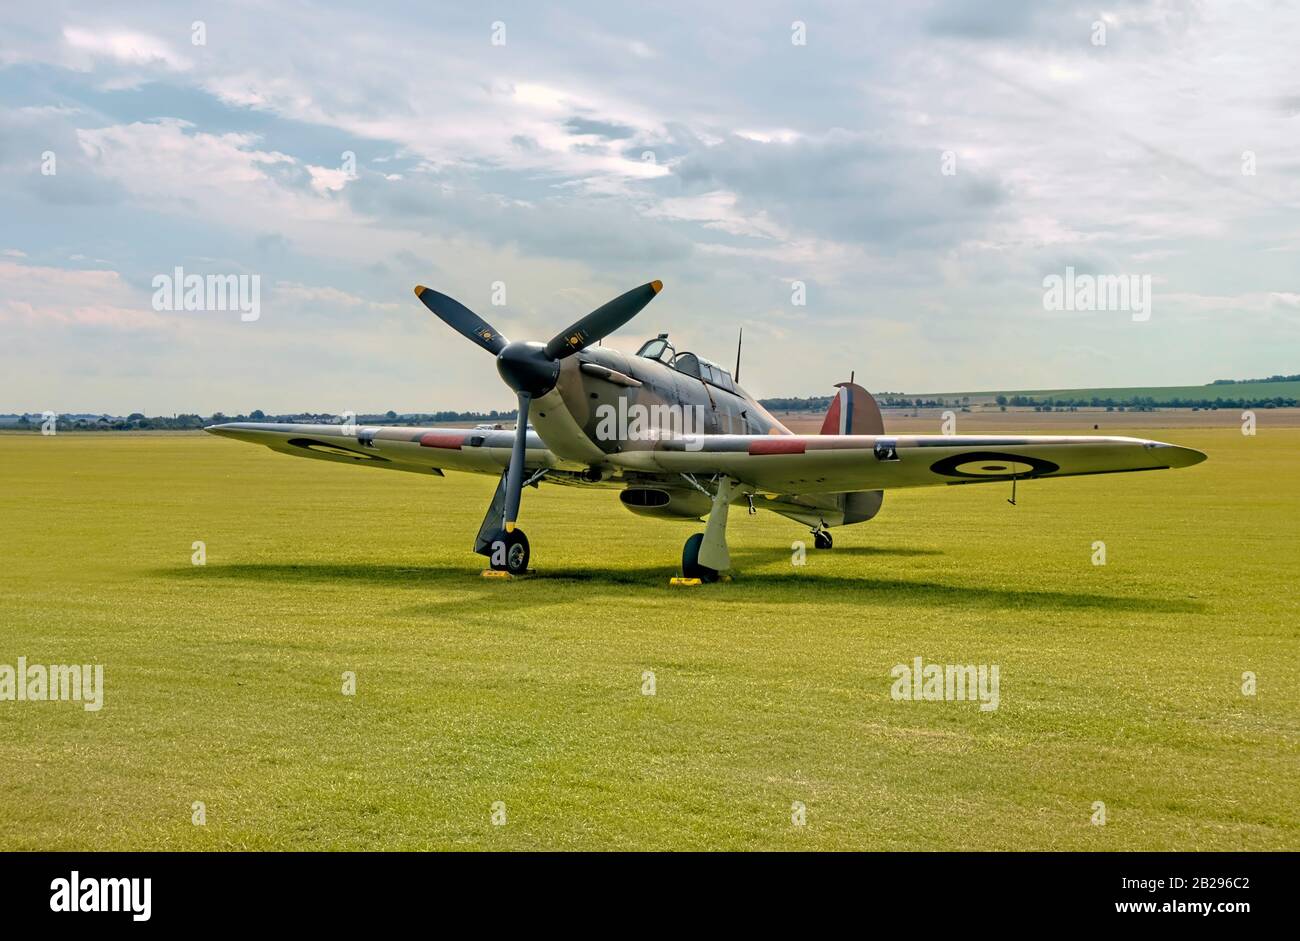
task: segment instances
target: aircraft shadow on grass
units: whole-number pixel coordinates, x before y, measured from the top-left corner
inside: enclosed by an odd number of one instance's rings
[[[754,602],[756,593],[766,593],[762,600],[770,603],[807,604],[820,601],[831,602],[866,594],[878,599],[893,594],[906,601],[942,605],[958,604],[1018,608],[1028,605],[1050,605],[1068,608],[1189,614],[1204,611],[1204,603],[1196,600],[1108,595],[1026,588],[985,587],[906,579],[817,573],[804,566],[784,572],[765,571],[744,575],[745,566],[790,558],[785,550],[754,550],[733,553],[740,574],[731,582],[681,590],[699,592],[711,602]],[[487,598],[507,590],[565,582],[622,589],[631,586],[662,588],[676,571],[663,566],[629,567],[615,570],[551,567],[515,586],[480,580],[463,565],[408,566],[385,563],[306,563],[241,563],[169,568],[154,571],[154,575],[188,581],[225,580],[283,584],[356,583],[374,586],[413,589],[454,588],[459,592],[470,591]],[[937,550],[847,547],[836,554],[913,556],[943,554]]]

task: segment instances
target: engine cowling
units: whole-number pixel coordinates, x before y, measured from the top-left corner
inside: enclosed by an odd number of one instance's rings
[[[708,514],[711,508],[711,502],[707,496],[695,490],[648,487],[630,487],[620,492],[619,498],[624,507],[638,515],[676,519],[698,519]]]

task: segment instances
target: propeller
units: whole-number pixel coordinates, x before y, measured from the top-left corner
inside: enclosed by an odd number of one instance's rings
[[[459,333],[494,355],[499,354],[508,342],[506,338],[461,303],[448,296],[418,284],[414,290],[418,298],[436,315]]]
[[[430,311],[463,336],[497,357],[497,369],[503,379],[517,394],[518,416],[511,457],[507,472],[503,528],[508,533],[515,529],[521,498],[529,410],[532,399],[546,394],[554,388],[560,369],[560,361],[599,341],[629,322],[662,290],[662,282],[655,280],[620,295],[585,316],[544,344],[532,341],[511,341],[472,311],[451,297],[420,285],[415,286],[415,293]]]
[[[574,354],[615,331],[628,322],[647,305],[662,289],[662,282],[655,280],[625,293],[598,308],[549,341],[543,350],[549,358],[558,360]]]

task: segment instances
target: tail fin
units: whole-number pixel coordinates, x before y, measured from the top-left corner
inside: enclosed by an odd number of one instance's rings
[[[875,400],[863,387],[852,382],[836,383],[838,391],[831,403],[820,430],[821,435],[875,435],[884,433],[883,417]]]
[[[879,435],[884,433],[883,417],[875,400],[864,388],[851,382],[837,384],[838,391],[831,403],[820,431],[821,435]],[[843,515],[843,526],[870,520],[879,513],[883,500],[883,490],[840,493],[836,498]]]

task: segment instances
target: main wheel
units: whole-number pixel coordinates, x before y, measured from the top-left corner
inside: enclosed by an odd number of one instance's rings
[[[820,549],[831,549],[833,546],[833,540],[829,531],[825,530],[817,530],[814,534],[814,540],[815,548]]]
[[[704,537],[702,533],[696,533],[689,537],[684,545],[682,559],[682,573],[685,578],[697,578],[704,582],[715,582],[718,578],[718,571],[700,564],[698,560],[699,551]]]
[[[527,573],[530,559],[530,546],[526,536],[522,530],[516,529],[511,532],[501,532],[492,546],[491,567],[496,570],[506,571],[513,575],[521,575]]]

